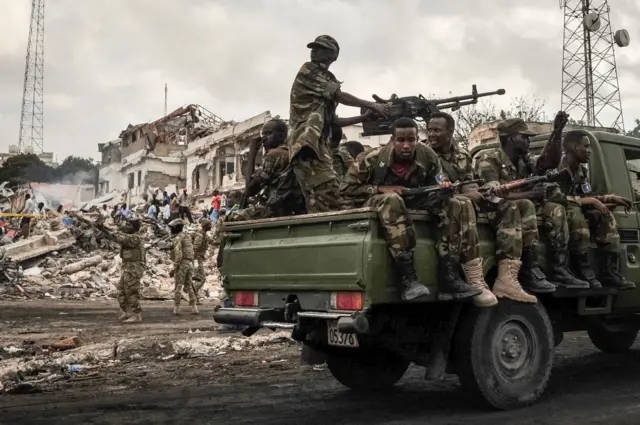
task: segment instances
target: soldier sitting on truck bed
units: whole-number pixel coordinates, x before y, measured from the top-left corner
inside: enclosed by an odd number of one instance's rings
[[[259,194],[257,204],[244,209],[232,212],[227,215],[225,221],[238,221],[285,216],[305,213],[304,199],[294,174],[289,165],[289,153],[285,142],[287,135],[287,126],[285,122],[279,119],[274,119],[265,123],[261,131],[261,139],[255,139],[265,147],[265,153],[261,164],[252,175],[247,185],[246,198]]]
[[[416,122],[409,118],[400,118],[393,123],[391,141],[384,146],[359,156],[350,168],[341,185],[341,191],[344,196],[358,201],[365,206],[376,208],[385,233],[387,244],[399,272],[401,297],[405,300],[415,299],[428,294],[428,289],[419,282],[415,268],[413,251],[416,245],[415,229],[407,208],[427,208],[439,216],[442,236],[438,244],[441,267],[447,269],[446,279],[440,279],[439,298],[459,298],[475,297],[476,304],[483,307],[493,306],[497,301],[486,285],[479,253],[479,243],[473,204],[467,199],[447,196],[443,204],[437,192],[427,197],[427,205],[419,202],[423,199],[403,199],[402,192],[407,189],[439,184],[443,190],[450,188],[452,184],[444,179],[438,158],[431,148],[418,142],[418,128]],[[456,265],[461,255],[467,262],[462,266],[468,282],[461,280]]]
[[[341,144],[343,137],[342,127],[351,123],[356,123],[361,122],[368,114],[369,111],[361,116],[349,118],[335,118],[331,125],[331,133],[330,146],[332,154],[333,168],[340,180],[344,177],[356,157],[364,151],[364,146],[360,143],[356,141],[352,141]]]
[[[565,207],[567,198],[556,184],[540,184],[530,190],[511,192],[507,192],[499,185],[536,174],[547,168],[545,161],[550,156],[544,151],[536,160],[529,155],[530,136],[534,135],[522,119],[515,118],[501,121],[497,126],[501,146],[481,153],[475,164],[475,173],[489,186],[497,186],[496,194],[501,198],[516,202],[521,216],[524,247],[535,247],[538,243],[538,236],[537,216],[543,219],[543,230],[546,234],[549,244],[547,252],[547,276],[551,281],[567,288],[583,289],[589,287],[588,282],[579,279],[571,273],[567,266],[567,252],[568,230]],[[549,141],[561,134],[561,128],[556,128]],[[515,273],[520,267],[520,261],[512,263]],[[533,248],[530,255],[536,255]],[[557,119],[559,125],[561,119]]]
[[[504,295],[508,298],[523,302],[536,302],[536,298],[522,290],[522,285],[531,292],[546,293],[555,291],[555,286],[547,281],[538,265],[535,250],[535,245],[530,245],[536,239],[536,229],[523,229],[521,215],[516,201],[503,200],[498,204],[491,203],[484,199],[474,186],[462,186],[461,192],[474,201],[481,212],[486,213],[492,227],[496,232],[496,257],[498,264],[498,274],[497,279],[504,281],[504,287],[509,288],[509,292]],[[443,112],[431,114],[427,129],[428,143],[439,156],[444,172],[448,179],[453,182],[474,180],[471,158],[467,151],[454,143],[453,138],[455,123],[453,116]],[[533,235],[527,234],[527,245],[523,247],[523,230],[533,232]],[[516,269],[518,265],[512,263],[521,261],[519,277],[510,272]],[[530,201],[525,200],[527,204],[523,209],[529,208],[532,215],[535,208]]]
[[[620,239],[615,218],[608,205],[629,208],[633,205],[631,200],[613,194],[601,196],[592,193],[586,165],[591,155],[590,142],[586,133],[579,130],[575,130],[565,133],[563,144],[565,155],[560,162],[559,169],[568,169],[572,176],[572,182],[561,182],[560,186],[568,198],[567,214],[570,218],[569,225],[571,259],[575,269],[581,277],[589,282],[592,287],[599,288],[602,284],[619,289],[632,289],[636,287],[634,283],[625,279],[619,272],[620,252]],[[593,234],[599,252],[603,255],[604,262],[598,281],[591,267],[589,261],[588,251],[591,233]]]

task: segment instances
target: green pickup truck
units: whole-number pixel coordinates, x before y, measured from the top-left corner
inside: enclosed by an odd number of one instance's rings
[[[291,329],[293,339],[303,343],[303,359],[308,363],[325,362],[336,380],[354,390],[367,391],[388,389],[402,378],[410,363],[426,367],[425,379],[438,379],[446,372],[458,375],[462,384],[497,409],[518,408],[535,402],[543,393],[551,376],[555,346],[561,343],[565,332],[586,330],[595,346],[605,352],[624,352],[633,345],[640,327],[640,289],[618,292],[612,289],[562,290],[540,296],[538,305],[524,304],[503,300],[494,308],[480,310],[467,303],[437,301],[435,227],[428,215],[416,211],[413,215],[417,230],[416,267],[422,283],[429,287],[431,298],[417,302],[404,302],[398,297],[394,270],[375,211],[366,208],[346,211],[231,223],[225,223],[218,262],[224,285],[232,304],[216,310],[214,317],[217,323],[246,326],[244,334],[249,335],[260,329]],[[597,193],[612,193],[634,199],[633,186],[638,174],[631,170],[640,166],[640,139],[602,132],[589,133],[593,153],[589,166],[593,190]],[[625,211],[614,211],[620,227],[622,258],[621,272],[632,281],[640,283],[640,224],[637,210]],[[494,233],[481,215],[478,222],[486,279],[490,285],[496,274]],[[548,136],[542,135],[532,139],[532,151],[540,151]],[[493,145],[482,145],[474,149],[473,156]],[[540,252],[543,261],[545,248],[541,243]]]

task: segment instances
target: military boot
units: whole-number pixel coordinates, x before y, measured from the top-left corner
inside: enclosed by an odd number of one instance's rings
[[[637,286],[632,282],[626,279],[619,271],[619,266],[620,254],[617,252],[610,252],[602,252],[605,257],[603,267],[600,276],[600,280],[604,286],[612,287],[621,290],[633,289]]]
[[[459,262],[451,256],[447,256],[439,259],[438,266],[438,279],[439,285],[438,300],[447,301],[477,296],[482,293],[482,289],[473,287],[462,279],[459,272],[460,268]]]
[[[547,293],[554,292],[556,289],[555,285],[548,281],[543,271],[539,268],[536,247],[525,247],[523,251],[521,259],[521,266],[518,279],[524,289],[534,293]]]
[[[481,258],[477,258],[462,265],[465,276],[471,288],[478,292],[473,299],[474,305],[482,308],[495,306],[498,302],[496,296],[491,291],[485,281]]]
[[[193,315],[198,315],[199,313],[199,311],[197,305],[193,305],[192,307],[191,305],[191,311]]]
[[[176,315],[180,315],[180,306],[178,305],[176,306],[174,306],[173,310],[173,314]]]
[[[412,300],[429,295],[429,290],[419,282],[417,274],[414,265],[414,257],[413,252],[399,253],[396,258],[396,264],[400,278],[401,294],[401,298],[406,301]]]
[[[547,275],[550,280],[556,283],[560,286],[569,289],[589,289],[590,286],[588,282],[577,278],[576,276],[571,273],[567,266],[567,254],[565,250],[559,250],[555,249],[550,251],[550,255],[548,257],[548,271]]]
[[[587,281],[592,289],[597,289],[602,288],[602,284],[597,278],[590,265],[589,260],[588,252],[573,252],[570,256],[570,264],[572,265],[572,269],[580,279]]]
[[[498,273],[493,288],[493,292],[496,297],[510,299],[514,301],[526,303],[537,303],[537,297],[524,291],[518,279],[518,275],[521,267],[521,260],[516,260],[504,259],[498,262]]]
[[[123,309],[120,310],[121,314],[118,319],[118,320],[122,321],[128,318],[128,313]]]
[[[141,313],[136,313],[127,319],[122,322],[124,323],[132,323],[141,322],[142,320]]]

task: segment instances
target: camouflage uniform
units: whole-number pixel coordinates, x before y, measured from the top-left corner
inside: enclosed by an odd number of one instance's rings
[[[484,201],[478,205],[479,210],[486,214],[492,226],[496,232],[496,256],[499,260],[504,258],[517,260],[521,258],[523,242],[520,212],[516,204],[512,202],[508,201],[503,202],[497,207],[488,202]],[[446,154],[438,154],[443,168],[444,173],[450,181],[455,182],[459,181],[462,182],[473,180],[474,176],[472,161],[470,155],[456,145],[453,145],[453,151]]]
[[[471,201],[464,197],[447,197],[443,199],[437,193],[424,197],[404,197],[395,193],[378,193],[378,186],[399,186],[414,188],[438,184],[443,177],[441,165],[437,155],[430,147],[420,143],[416,145],[414,164],[405,176],[400,176],[393,171],[394,152],[392,142],[387,145],[358,156],[342,181],[341,191],[344,196],[363,203],[367,207],[375,208],[385,232],[385,237],[391,254],[399,268],[404,279],[408,274],[414,276],[413,281],[419,284],[413,268],[413,250],[416,245],[416,233],[408,209],[424,209],[439,217],[438,224],[440,232],[437,248],[440,259],[438,267],[440,289],[439,298],[444,299],[474,297],[477,306],[488,307],[494,305],[497,301],[484,282],[474,206]],[[459,277],[460,258],[466,260],[462,267],[467,277],[466,283]]]
[[[204,267],[205,256],[209,245],[209,241],[204,229],[199,229],[193,236],[193,240],[194,256],[198,263],[193,278],[196,295],[201,290],[204,285],[206,278]]]
[[[107,237],[120,245],[120,255],[122,259],[122,274],[117,285],[117,299],[122,310],[136,314],[141,312],[140,299],[141,279],[143,275],[145,266],[144,251],[142,245],[142,240],[139,235],[116,232],[106,233]]]
[[[174,273],[175,281],[174,306],[179,307],[182,295],[183,288],[186,287],[189,299],[189,306],[196,306],[196,297],[193,288],[193,270],[194,250],[192,238],[186,232],[181,232],[175,238],[173,242],[172,259],[175,269]]]
[[[333,169],[333,163],[328,141],[331,133],[329,128],[337,106],[335,96],[342,85],[330,71],[313,62],[305,62],[295,77],[290,96],[290,112],[289,123],[290,129],[287,140],[292,167],[305,199],[308,212],[313,213],[335,210],[340,208],[339,195],[339,181]],[[317,40],[328,45],[337,44],[334,40],[321,35]],[[300,154],[304,149],[305,154],[302,158]],[[320,40],[323,36],[328,39]]]
[[[235,211],[226,216],[226,221],[240,221],[293,215],[305,212],[304,199],[297,180],[289,163],[289,152],[287,147],[283,145],[276,148],[271,149],[263,156],[261,165],[252,175],[251,180],[257,182],[261,190],[257,205],[250,206],[242,210]]]
[[[339,178],[342,179],[346,174],[353,163],[354,159],[345,147],[340,146],[332,150],[333,168]]]

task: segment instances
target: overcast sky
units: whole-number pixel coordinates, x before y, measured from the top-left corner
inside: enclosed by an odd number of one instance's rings
[[[188,103],[198,103],[227,120],[241,120],[267,110],[287,117],[290,85],[301,64],[308,59],[307,43],[320,34],[332,34],[341,45],[340,59],[331,68],[348,92],[369,100],[371,94],[467,94],[474,82],[482,92],[505,88],[508,94],[495,102],[500,107],[510,96],[535,95],[546,101],[549,116],[560,107],[563,17],[558,1],[462,0],[443,2],[412,0],[225,0],[56,0],[46,2],[45,47],[44,150],[56,152],[61,159],[70,154],[98,158],[97,143],[115,139],[125,126],[157,119],[163,114],[164,82],[169,84],[169,111]],[[31,1],[27,0],[0,0],[0,150],[6,151],[9,144],[17,144]],[[631,46],[615,50],[627,128],[640,114],[640,29],[636,22],[640,12],[640,0],[611,0],[613,29],[627,28],[631,36]],[[337,112],[342,116],[356,115],[358,110],[341,106]]]

